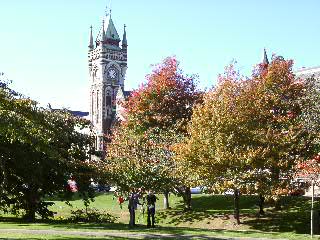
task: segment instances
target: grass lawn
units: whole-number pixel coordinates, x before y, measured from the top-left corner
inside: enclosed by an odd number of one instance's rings
[[[69,239],[74,240],[85,240],[89,239],[96,240],[100,240],[111,239],[115,240],[119,239],[123,240],[125,238],[121,237],[110,237],[106,236],[100,237],[77,236],[63,235],[57,235],[37,234],[13,234],[9,233],[11,234],[1,234],[0,238],[1,240],[4,239],[11,240],[20,239],[39,240],[65,240]]]
[[[257,216],[257,198],[254,196],[241,196],[240,202],[241,214],[241,225],[236,225],[233,220],[233,201],[232,196],[212,195],[198,194],[192,195],[192,199],[193,211],[183,212],[182,199],[173,195],[170,196],[170,204],[172,209],[166,210],[162,208],[163,199],[161,195],[158,195],[156,219],[158,227],[155,229],[148,229],[145,227],[146,223],[146,216],[143,216],[141,209],[137,209],[136,220],[138,227],[134,229],[129,229],[127,225],[129,217],[126,202],[121,209],[116,200],[111,193],[106,194],[98,194],[94,201],[90,207],[104,210],[118,218],[116,223],[112,224],[103,224],[67,223],[61,220],[70,216],[71,210],[84,208],[83,202],[78,199],[71,200],[72,207],[60,201],[55,201],[55,205],[51,208],[57,213],[54,221],[33,223],[25,223],[15,218],[2,218],[2,222],[0,222],[0,228],[39,229],[92,231],[125,232],[129,231],[143,233],[195,234],[195,235],[204,234],[212,236],[266,237],[271,238],[304,239],[311,239],[308,235],[310,227],[310,199],[299,197],[289,197],[283,198],[283,207],[281,211],[275,211],[271,208],[267,208],[265,216],[261,217]],[[19,237],[9,232],[5,239],[38,239],[100,239],[98,238],[67,236],[56,236],[56,238],[44,238],[47,236],[35,235],[31,238],[24,234]],[[111,239],[121,239],[112,237]]]

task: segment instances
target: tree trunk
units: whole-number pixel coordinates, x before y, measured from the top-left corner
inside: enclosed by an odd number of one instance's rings
[[[275,210],[278,210],[276,211],[281,210],[281,196],[276,196],[275,201]]]
[[[5,195],[5,189],[7,184],[6,169],[5,165],[5,161],[4,157],[0,157],[0,168],[2,173],[1,175],[3,176],[0,176],[1,177],[0,190],[1,188],[0,192],[2,197],[3,196]]]
[[[187,186],[186,185],[184,194],[185,196],[185,210],[191,210],[191,191],[189,186]]]
[[[239,196],[239,191],[238,189],[234,189],[234,217],[236,221],[237,224],[240,224],[239,206],[239,200],[240,194]]]
[[[261,194],[259,194],[259,205],[258,203],[259,207],[259,213],[260,215],[264,215],[264,213],[265,213],[263,208],[264,208],[265,197]]]
[[[271,170],[271,178],[274,182],[275,183],[279,183],[280,170],[278,168],[274,167],[272,167]],[[280,210],[281,208],[281,196],[276,196],[274,197],[275,205],[275,210]]]
[[[39,200],[38,202],[38,197],[36,193],[32,191],[30,191],[26,196],[26,213],[24,217],[26,220],[31,221],[35,221],[37,208],[38,206]]]
[[[133,193],[130,193],[128,199],[128,207],[130,219],[129,220],[129,227],[134,227],[135,225],[135,214],[134,199]]]
[[[169,191],[165,191],[164,193],[164,197],[163,202],[164,200],[163,204],[164,202],[164,209],[170,209],[169,202]]]
[[[26,210],[26,214],[24,215],[24,219],[28,220],[26,221],[34,222],[35,220],[35,214],[36,212],[34,208],[30,207]]]
[[[184,186],[180,186],[182,187],[177,188],[177,190],[182,197],[183,198],[184,206],[184,210],[187,211],[185,210],[190,210],[191,208],[191,192],[190,187]]]

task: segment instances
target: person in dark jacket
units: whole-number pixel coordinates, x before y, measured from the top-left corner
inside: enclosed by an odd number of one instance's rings
[[[155,205],[157,198],[152,191],[149,191],[149,192],[146,198],[147,202],[147,227],[155,227]]]
[[[139,194],[137,193],[133,190],[129,196],[128,199],[128,208],[130,216],[129,225],[130,227],[134,227],[136,225],[135,222],[135,210],[137,209],[137,205],[140,204],[139,201]]]

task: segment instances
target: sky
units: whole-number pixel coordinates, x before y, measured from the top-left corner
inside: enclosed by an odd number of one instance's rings
[[[145,75],[152,71],[151,65],[159,63],[166,57],[175,55],[180,62],[185,74],[199,74],[199,87],[203,89],[208,88],[216,84],[217,75],[223,72],[226,65],[235,60],[242,75],[249,75],[254,65],[261,62],[265,47],[270,58],[273,53],[295,61],[295,68],[320,66],[320,0],[270,0],[266,1],[252,0],[114,0],[9,0],[0,0],[0,72],[4,72],[6,77],[11,80],[14,89],[37,101],[44,107],[49,103],[55,108],[88,111],[89,85],[87,56],[90,25],[92,25],[94,35],[98,33],[107,4],[111,4],[113,21],[121,38],[123,33],[123,24],[127,25],[128,55],[128,68],[125,83],[125,90],[133,90],[145,81]]]

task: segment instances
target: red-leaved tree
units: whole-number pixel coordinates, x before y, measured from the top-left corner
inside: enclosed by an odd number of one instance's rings
[[[135,188],[146,188],[164,192],[167,198],[168,192],[179,185],[184,185],[183,174],[179,175],[175,170],[175,164],[172,160],[173,153],[170,147],[185,137],[187,124],[191,118],[193,106],[199,101],[201,93],[197,90],[195,81],[197,77],[195,75],[189,76],[184,75],[175,57],[170,57],[165,59],[162,63],[155,65],[151,74],[147,75],[146,82],[133,92],[124,106],[126,110],[125,121],[121,122],[113,131],[111,142],[108,146],[107,167],[109,172],[113,172],[115,180],[119,187],[125,191]]]

